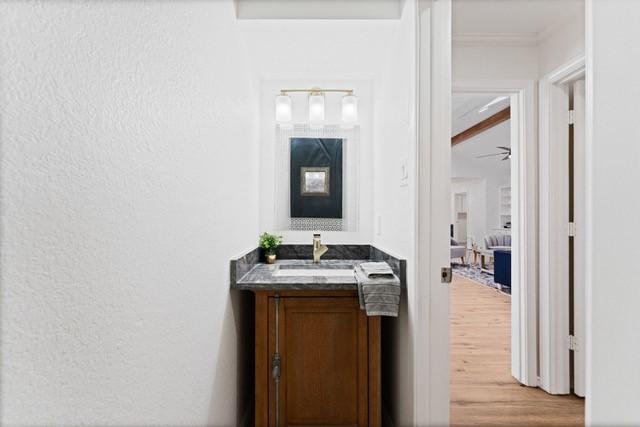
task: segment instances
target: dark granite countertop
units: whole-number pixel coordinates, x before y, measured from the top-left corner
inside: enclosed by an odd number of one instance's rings
[[[278,259],[275,264],[268,264],[259,262],[261,255],[258,249],[252,251],[237,259],[231,261],[231,279],[230,284],[232,289],[257,291],[280,290],[357,290],[357,284],[354,274],[354,267],[360,263],[368,261],[386,261],[400,280],[402,286],[406,286],[406,264],[405,260],[398,259],[370,245],[334,245],[330,246],[329,256],[321,260],[320,264],[314,264],[308,255],[312,245],[283,245],[278,254]],[[316,274],[309,270],[344,270],[339,273],[331,272]],[[297,275],[296,270],[304,271]]]
[[[236,289],[255,290],[277,290],[281,289],[294,290],[308,289],[317,290],[357,290],[357,284],[353,272],[354,267],[364,260],[322,260],[319,264],[315,264],[310,260],[280,260],[273,264],[258,263],[236,283]],[[338,276],[324,275],[296,275],[296,270],[308,272],[310,270],[330,270],[334,271],[351,270],[348,274]],[[286,272],[286,276],[278,276],[281,272]]]

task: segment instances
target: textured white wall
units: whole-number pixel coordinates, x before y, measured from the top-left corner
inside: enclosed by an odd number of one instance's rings
[[[244,408],[239,403],[236,324],[240,321],[228,291],[228,258],[255,245],[257,230],[257,93],[251,91],[245,51],[237,33],[232,0],[139,2],[69,1],[2,2],[0,6],[1,226],[1,425],[160,425],[235,425]]]
[[[389,339],[383,347],[383,360],[388,368],[383,374],[383,393],[390,397],[386,402],[391,418],[396,426],[406,426],[415,424],[414,411],[414,329],[415,317],[416,303],[414,299],[415,275],[414,249],[415,223],[415,138],[416,124],[414,115],[416,91],[415,55],[416,43],[416,11],[414,2],[405,1],[399,27],[390,39],[391,44],[388,53],[380,59],[384,68],[378,84],[374,89],[374,153],[373,157],[374,171],[374,223],[373,242],[379,247],[407,260],[407,289],[403,291],[400,313],[398,319],[383,319],[383,332]],[[400,186],[400,165],[404,162],[408,168],[406,185]],[[429,28],[422,28],[427,33]]]
[[[640,182],[640,129],[638,125],[637,100],[640,89],[637,71],[640,66],[640,47],[637,42],[640,37],[640,2],[629,0],[588,0],[587,5],[587,173],[591,191],[587,191],[592,212],[588,219],[588,249],[587,373],[586,424],[592,426],[608,425],[629,426],[640,425],[639,387],[640,381],[640,340],[639,336],[640,264],[633,261],[640,252],[638,244],[640,201],[638,186]]]

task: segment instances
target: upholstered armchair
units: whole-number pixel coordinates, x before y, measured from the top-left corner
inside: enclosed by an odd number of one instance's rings
[[[497,235],[488,235],[484,237],[484,243],[487,250],[511,250],[511,235],[507,234],[499,234]]]

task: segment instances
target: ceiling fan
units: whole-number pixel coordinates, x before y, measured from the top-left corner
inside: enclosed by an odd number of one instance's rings
[[[511,151],[510,147],[499,146],[495,147],[503,151],[499,153],[490,154],[478,156],[475,158],[480,158],[498,156],[504,156],[501,160],[503,161],[511,158]]]

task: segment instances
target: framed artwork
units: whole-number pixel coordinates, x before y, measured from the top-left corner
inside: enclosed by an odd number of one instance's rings
[[[290,139],[290,218],[342,218],[343,174],[343,140],[339,138],[301,138],[295,137]]]

